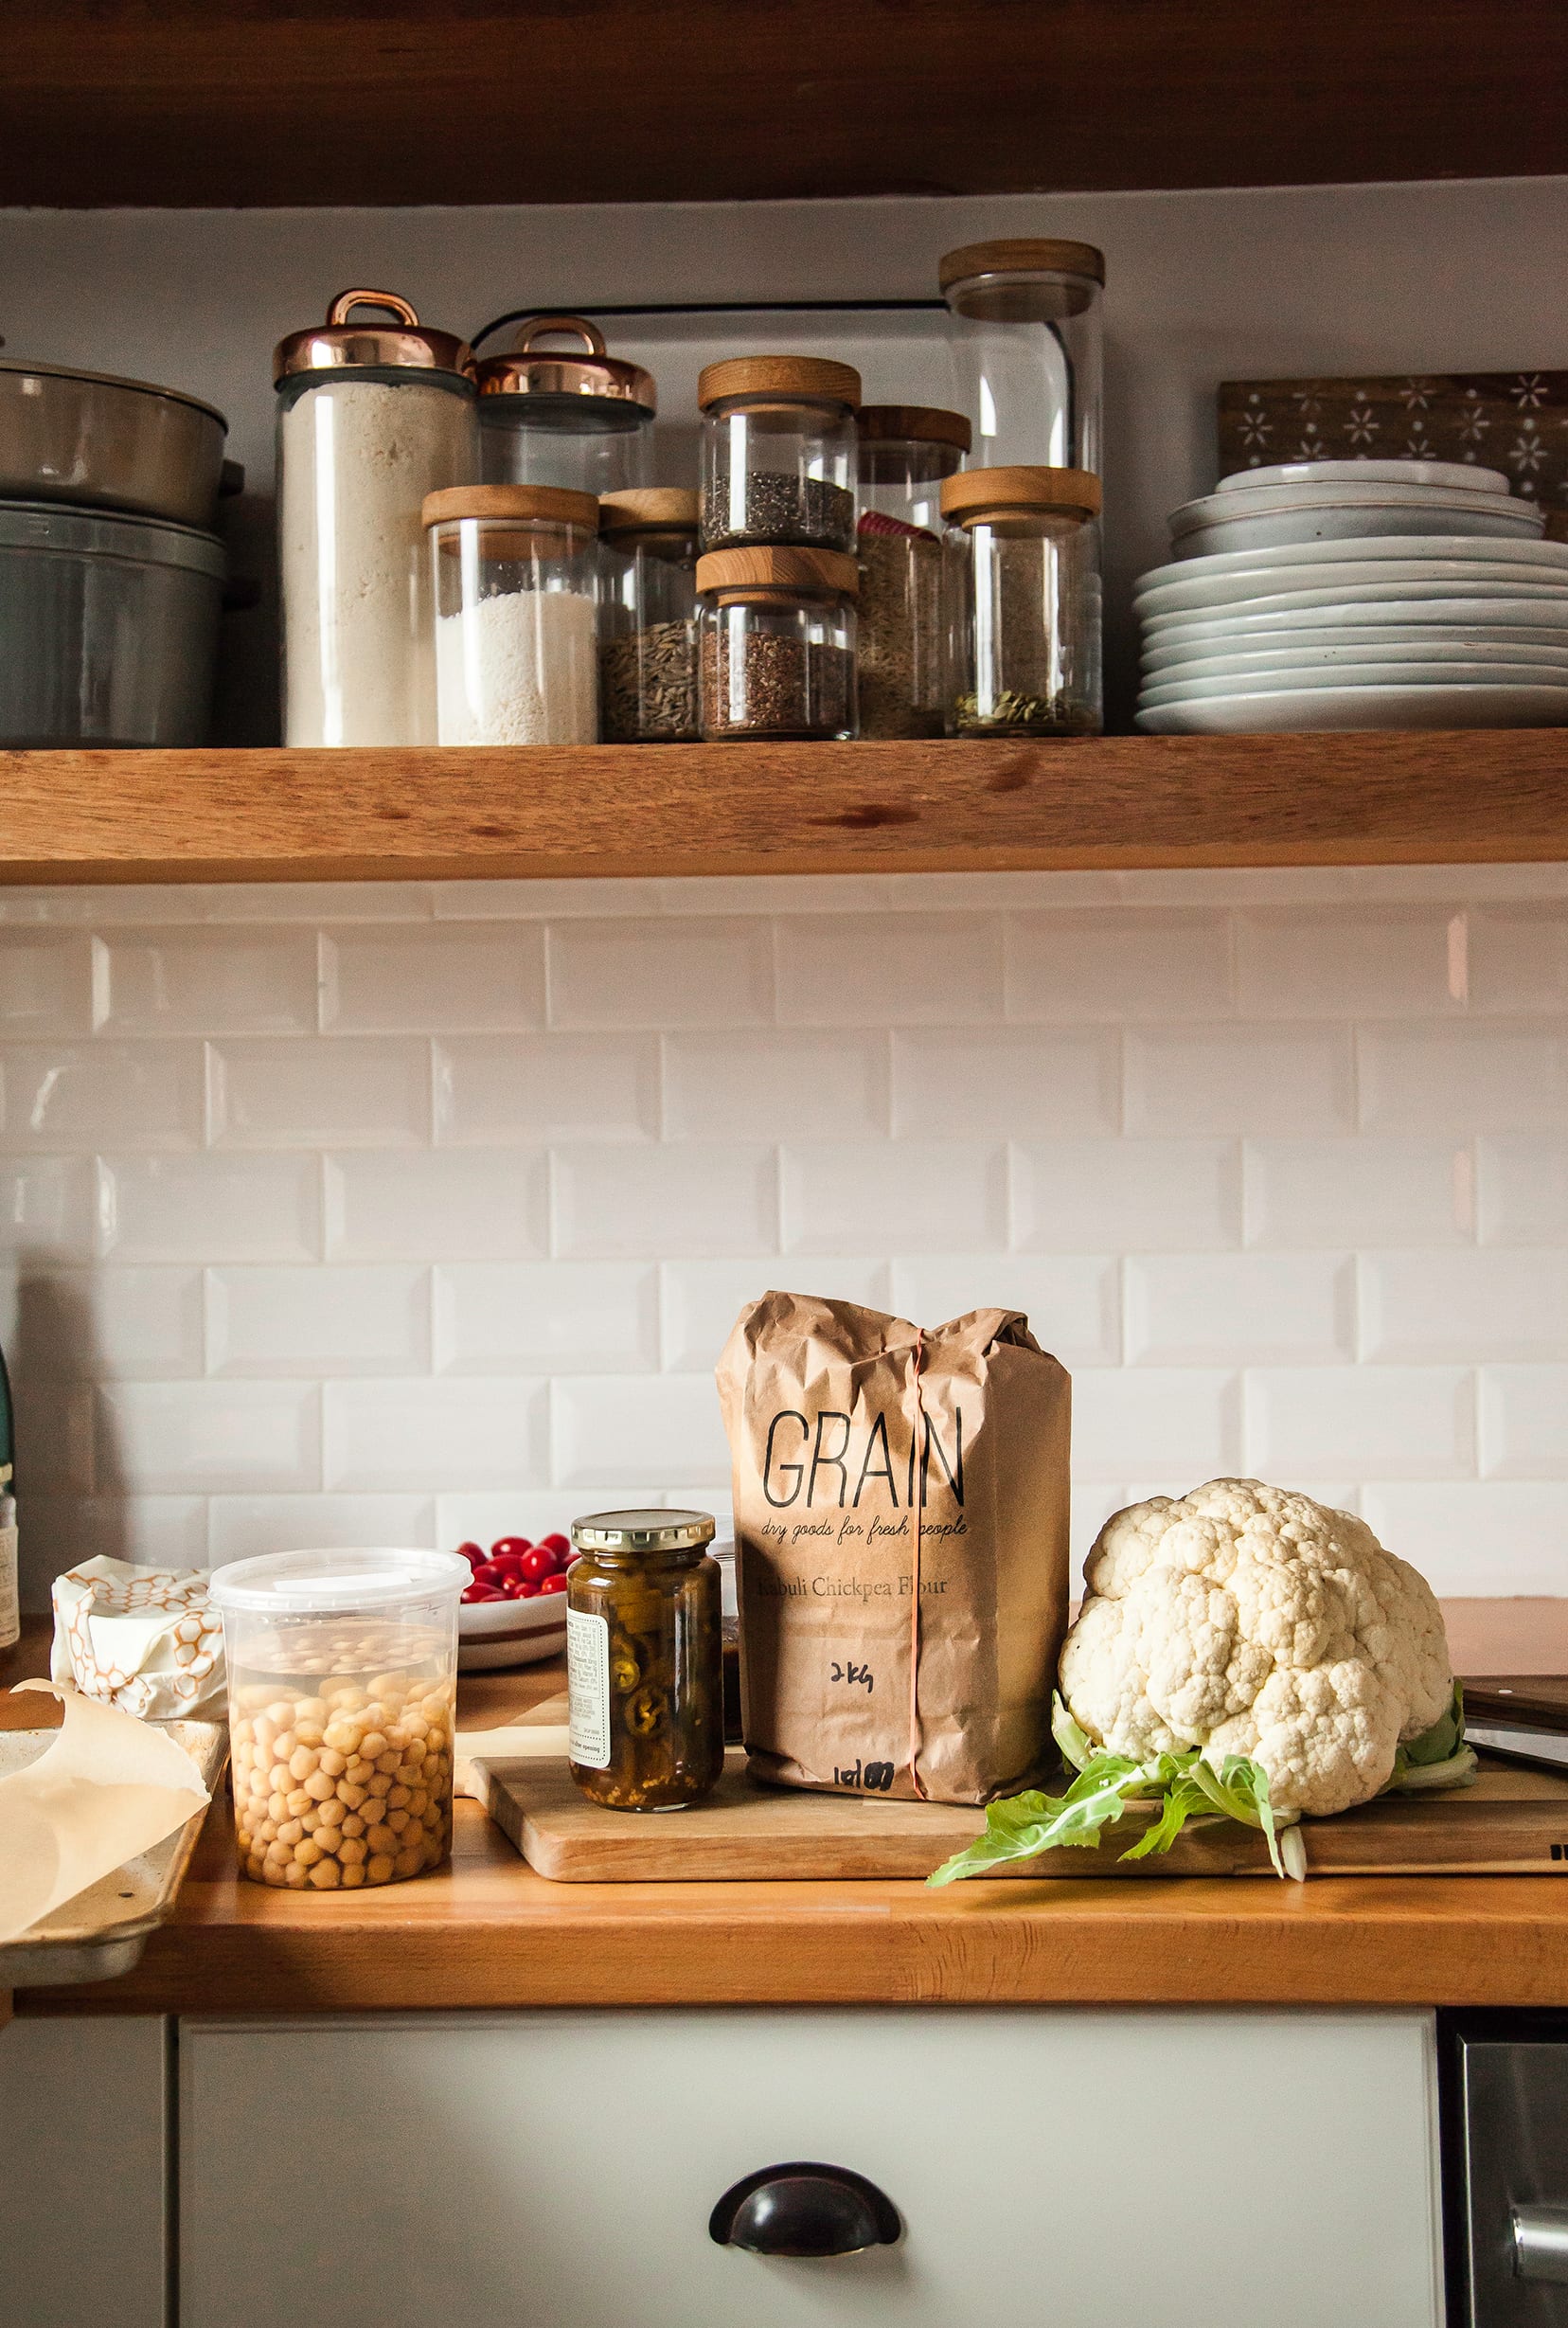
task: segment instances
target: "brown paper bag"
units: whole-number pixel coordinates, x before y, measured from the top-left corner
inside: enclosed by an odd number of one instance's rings
[[[753,1775],[775,1783],[977,1804],[1027,1780],[1049,1753],[1049,1702],[1067,1611],[1070,1378],[1014,1312],[982,1309],[925,1334],[906,1321],[841,1302],[771,1292],[741,1313],[716,1370],[732,1453],[744,1734]]]

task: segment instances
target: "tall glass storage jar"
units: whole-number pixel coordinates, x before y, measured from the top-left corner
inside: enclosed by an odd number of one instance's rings
[[[480,360],[476,367],[483,480],[488,483],[543,484],[599,495],[651,485],[657,392],[653,377],[641,367],[608,355],[601,331],[586,318],[563,314],[535,316],[523,325],[514,350]],[[579,343],[571,351],[543,344],[564,336]]]
[[[325,327],[291,334],[276,349],[277,474],[285,743],[296,746],[398,745],[436,742],[437,723],[428,571],[419,518],[424,498],[439,489],[474,482],[478,453],[471,351],[456,336],[420,327],[415,309],[394,294],[354,289],[332,301]],[[380,310],[391,322],[353,322],[357,309]]]
[[[984,466],[1050,465],[1103,474],[1101,449],[1103,255],[1092,245],[1062,240],[1021,239],[991,242],[953,250],[940,260],[939,283],[951,315],[950,332],[961,403],[974,424],[976,458]]]
[[[700,607],[699,662],[702,730],[704,741],[847,739],[856,732],[855,651],[858,572],[854,559],[841,552],[799,547],[767,547],[711,552],[699,559],[696,577]]]
[[[950,478],[940,490],[946,522],[949,624],[952,643],[948,732],[957,736],[1074,736],[1098,733],[1102,725],[1100,650],[1101,623],[1098,528],[1100,479],[1073,469],[1019,467],[969,472]]]
[[[853,367],[832,360],[787,356],[731,358],[705,367],[699,378],[698,400],[701,412],[702,546],[704,551],[764,546],[811,546],[843,552],[853,548],[856,516],[857,434],[854,417],[861,402],[861,377]]]
[[[588,1799],[605,1807],[632,1812],[686,1808],[710,1791],[723,1769],[721,1571],[706,1550],[716,1530],[707,1513],[671,1510],[633,1510],[599,1513],[573,1523],[572,1539],[579,1555],[567,1574],[567,1631],[570,1768]]]
[[[933,408],[866,405],[859,413],[858,632],[859,734],[864,738],[927,738],[943,734],[946,662],[943,620],[940,487],[959,469],[971,441],[970,423],[960,414]]]
[[[437,492],[424,505],[434,598],[438,739],[442,745],[592,744],[597,738],[597,581],[596,555],[598,505],[591,495],[541,486],[480,486]]]
[[[676,489],[649,489],[610,493],[600,499],[600,716],[602,740],[611,743],[692,742],[699,738],[695,581],[699,500],[697,492]]]

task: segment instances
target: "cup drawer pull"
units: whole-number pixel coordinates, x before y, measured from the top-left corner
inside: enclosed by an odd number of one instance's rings
[[[797,2161],[763,2168],[736,2183],[718,2201],[709,2219],[709,2234],[715,2242],[767,2255],[808,2258],[845,2255],[898,2241],[902,2228],[898,2211],[877,2185],[854,2171],[818,2162]]]

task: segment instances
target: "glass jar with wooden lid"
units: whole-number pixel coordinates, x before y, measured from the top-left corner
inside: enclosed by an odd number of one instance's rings
[[[491,485],[447,490],[428,496],[423,510],[434,589],[439,743],[445,745],[592,744],[597,737],[597,502],[592,495],[543,486]]]
[[[485,482],[549,485],[599,495],[651,485],[657,392],[653,376],[638,365],[608,355],[603,335],[586,317],[544,313],[523,321],[513,349],[479,360],[476,368],[482,472]],[[578,343],[570,350],[552,344],[565,338]]]
[[[1102,474],[1101,444],[1103,253],[1076,241],[1029,238],[993,241],[952,250],[939,262],[939,284],[950,312],[950,333],[964,405],[974,424],[976,457],[987,466],[1048,464]]]
[[[867,404],[859,411],[858,641],[859,735],[867,739],[938,737],[943,731],[946,692],[946,659],[942,606],[941,484],[958,471],[971,443],[971,423],[957,412],[921,407]]]
[[[949,683],[948,733],[959,736],[1073,736],[1098,733],[1102,724],[1100,653],[1101,618],[1098,524],[1102,490],[1098,477],[1074,468],[1016,467],[963,472],[941,486],[941,508],[948,526],[946,579],[953,661]]]
[[[699,739],[695,576],[700,497],[692,490],[652,488],[609,493],[598,504],[601,554],[600,644],[601,735],[605,743],[689,742]]]
[[[723,1766],[723,1726],[721,1570],[706,1549],[716,1526],[709,1513],[658,1509],[606,1512],[579,1519],[570,1531],[579,1555],[567,1574],[567,1626],[570,1765],[574,1779],[590,1800],[614,1810],[649,1811],[686,1808],[711,1791]]]
[[[700,705],[704,741],[846,739],[856,730],[855,608],[860,578],[854,558],[841,551],[798,546],[735,548],[704,554],[698,562]]]
[[[847,552],[854,546],[857,438],[855,416],[861,402],[861,375],[849,366],[829,359],[766,355],[729,359],[707,366],[700,375],[697,397],[701,410],[702,545],[704,551],[764,546],[809,546]]]

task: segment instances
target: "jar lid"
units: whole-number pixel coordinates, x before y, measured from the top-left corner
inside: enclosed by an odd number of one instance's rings
[[[226,436],[228,424],[224,416],[216,407],[185,392],[132,378],[105,374],[50,363],[41,363],[14,357],[0,357],[0,372],[106,386],[188,406],[216,421]]]
[[[384,1611],[399,1604],[447,1596],[455,1600],[473,1578],[468,1560],[456,1553],[400,1549],[342,1549],[304,1550],[254,1557],[222,1566],[208,1579],[208,1600],[219,1608],[278,1616]]]
[[[998,239],[956,248],[943,255],[938,265],[938,285],[944,295],[960,284],[979,278],[1035,273],[1052,273],[1075,276],[1101,286],[1105,283],[1105,257],[1097,247],[1074,240],[1041,238]]]
[[[889,442],[907,441],[952,446],[968,455],[972,441],[971,424],[965,415],[940,408],[876,404],[861,406],[856,422],[862,442]]]
[[[599,497],[599,528],[602,536],[615,536],[646,531],[693,530],[699,523],[700,496],[695,491],[668,488],[625,489]]]
[[[1083,470],[1038,466],[1013,466],[967,471],[942,481],[940,502],[943,516],[967,527],[994,513],[1034,510],[1055,510],[1086,518],[1098,515],[1103,502],[1100,477]]]
[[[713,1515],[693,1511],[643,1509],[599,1513],[574,1521],[570,1531],[572,1542],[580,1550],[623,1550],[654,1551],[702,1548],[712,1541],[717,1531]]]
[[[861,405],[862,379],[855,367],[829,359],[789,356],[760,355],[727,359],[705,366],[699,376],[697,401],[702,409],[727,398],[758,395],[775,395],[786,399],[796,397],[836,403],[853,410]]]
[[[636,364],[608,356],[602,333],[586,318],[570,314],[544,314],[526,319],[515,349],[479,362],[475,371],[480,398],[501,395],[604,400],[642,409],[651,419],[657,408],[657,387],[652,375]],[[537,341],[561,334],[575,334],[581,342],[580,353],[538,348]]]
[[[853,598],[859,594],[859,568],[856,559],[846,553],[800,546],[771,546],[723,549],[706,553],[696,562],[695,587],[700,595],[735,590],[778,590],[816,596]]]
[[[359,368],[409,369],[447,372],[472,379],[474,359],[467,344],[453,334],[421,328],[416,309],[398,295],[377,290],[354,289],[339,294],[329,308],[326,325],[288,335],[276,346],[274,362],[275,384],[298,373]],[[353,324],[348,317],[358,306],[381,309],[397,319],[394,324]]]
[[[524,484],[495,484],[442,488],[426,495],[421,505],[421,523],[425,528],[460,519],[544,522],[571,526],[586,531],[597,531],[600,507],[595,495],[571,489]]]

